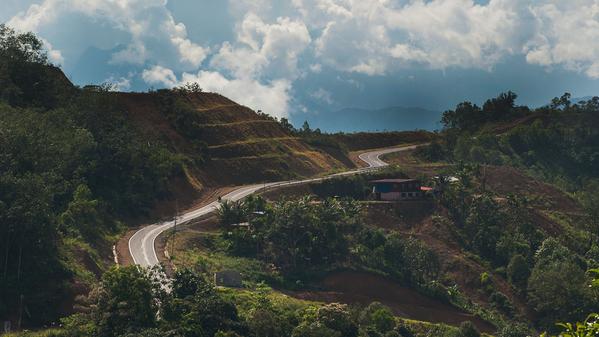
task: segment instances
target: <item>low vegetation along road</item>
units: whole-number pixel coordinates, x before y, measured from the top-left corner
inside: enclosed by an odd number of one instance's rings
[[[150,225],[143,228],[136,232],[129,240],[128,244],[130,253],[133,259],[134,263],[144,267],[151,267],[160,263],[155,248],[155,240],[160,234],[174,226],[176,221],[177,224],[182,224],[210,213],[215,212],[218,208],[219,202],[215,200],[209,204],[198,209],[190,211],[171,221]],[[390,148],[366,152],[359,155],[360,160],[364,161],[369,166],[359,169],[330,175],[325,177],[291,181],[276,182],[252,185],[241,187],[223,196],[223,200],[237,201],[249,195],[261,190],[270,189],[277,187],[308,183],[319,181],[336,176],[358,174],[366,171],[383,167],[389,165],[381,160],[380,156],[390,153],[411,150],[419,145],[412,146],[407,146]]]

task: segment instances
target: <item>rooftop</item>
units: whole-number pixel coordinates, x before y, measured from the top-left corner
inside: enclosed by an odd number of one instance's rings
[[[415,179],[382,179],[380,180],[376,180],[370,182],[372,183],[398,183],[415,182],[419,182]]]

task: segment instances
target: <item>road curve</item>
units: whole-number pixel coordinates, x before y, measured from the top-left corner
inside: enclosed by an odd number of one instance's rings
[[[414,145],[370,151],[360,154],[359,159],[363,161],[368,165],[367,167],[335,174],[324,177],[301,180],[274,182],[263,184],[250,185],[241,187],[223,196],[223,200],[237,201],[260,190],[268,189],[281,186],[287,186],[319,181],[332,177],[355,174],[389,165],[381,160],[380,156],[390,153],[411,150],[420,145]],[[133,259],[134,263],[143,267],[151,267],[160,263],[155,248],[155,240],[160,234],[174,226],[176,220],[172,220],[143,227],[131,236],[128,243],[129,251]],[[218,207],[218,201],[214,201],[207,205],[180,215],[177,219],[177,224],[182,224],[205,215],[216,211]]]

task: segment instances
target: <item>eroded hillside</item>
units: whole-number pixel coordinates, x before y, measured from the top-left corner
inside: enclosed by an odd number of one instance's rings
[[[275,120],[264,114],[259,114],[218,94],[212,93],[189,93],[160,91],[152,93],[119,93],[118,97],[133,120],[147,132],[157,134],[178,152],[191,157],[201,155],[202,159],[186,166],[189,171],[188,178],[196,187],[239,184],[281,179],[299,176],[309,176],[345,167],[341,162],[326,153],[307,144],[299,137],[285,129]]]

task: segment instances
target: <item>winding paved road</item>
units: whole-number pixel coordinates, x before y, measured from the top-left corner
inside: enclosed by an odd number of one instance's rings
[[[223,196],[223,200],[237,201],[260,190],[270,189],[275,187],[295,185],[319,181],[332,177],[355,174],[387,166],[388,164],[381,160],[380,156],[390,153],[404,151],[413,149],[420,145],[414,145],[370,151],[360,154],[359,158],[367,164],[367,167],[335,174],[319,178],[313,178],[304,180],[286,181],[252,185],[241,187]],[[147,226],[136,232],[129,240],[128,244],[130,253],[133,259],[134,263],[144,267],[151,267],[160,263],[155,248],[155,240],[160,234],[174,226],[175,221],[173,220]],[[219,205],[218,201],[214,201],[209,204],[200,208],[185,213],[177,218],[177,223],[182,224],[205,215],[216,211]]]

